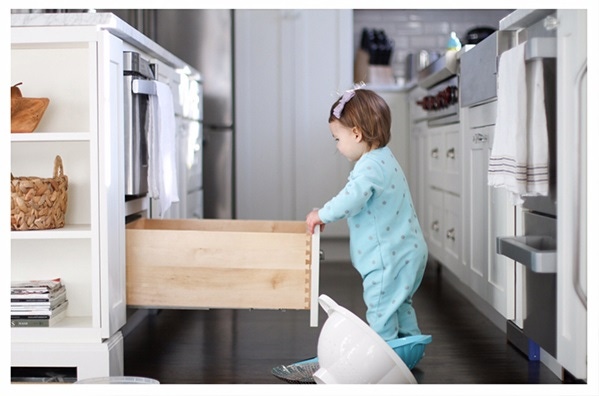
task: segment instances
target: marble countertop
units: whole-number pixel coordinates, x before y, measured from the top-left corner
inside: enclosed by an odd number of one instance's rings
[[[556,9],[518,9],[500,20],[499,25],[499,30],[516,30],[526,28],[549,15],[555,13]]]
[[[182,60],[165,49],[112,13],[50,13],[44,14],[32,13],[30,14],[11,14],[11,27],[44,27],[67,26],[87,26],[108,31],[117,37],[169,65],[176,68],[182,68],[187,67],[193,73],[201,74]]]

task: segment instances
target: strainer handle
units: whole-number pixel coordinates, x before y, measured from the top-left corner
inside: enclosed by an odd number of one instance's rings
[[[338,304],[332,299],[328,296],[322,293],[319,297],[319,302],[321,306],[324,310],[329,316],[335,311],[338,306]]]

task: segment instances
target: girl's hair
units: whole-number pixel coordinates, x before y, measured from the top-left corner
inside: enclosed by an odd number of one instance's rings
[[[356,89],[353,96],[343,105],[339,119],[334,115],[334,111],[342,99],[341,97],[332,105],[329,117],[329,123],[337,120],[346,127],[352,128],[356,127],[362,132],[364,140],[370,147],[383,147],[387,145],[390,140],[391,115],[389,107],[385,101],[377,94],[371,90],[363,89]]]

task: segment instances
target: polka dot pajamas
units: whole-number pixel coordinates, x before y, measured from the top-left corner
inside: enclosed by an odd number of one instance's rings
[[[350,231],[350,252],[353,265],[363,278],[364,298],[367,308],[366,318],[370,326],[385,340],[390,340],[398,337],[421,334],[412,304],[412,298],[420,284],[427,261],[428,251],[413,205],[407,182],[399,164],[388,147],[384,147],[367,152],[357,161],[345,187],[319,210],[319,217],[325,224],[346,218]]]

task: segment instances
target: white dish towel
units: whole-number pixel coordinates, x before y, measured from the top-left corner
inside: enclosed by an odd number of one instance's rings
[[[161,82],[155,81],[156,89],[156,95],[149,95],[146,125],[149,159],[148,170],[148,185],[151,198],[158,199],[160,207],[160,214],[162,218],[173,202],[179,202],[178,191],[176,161],[176,127],[172,94],[169,86]]]
[[[488,172],[488,185],[500,188],[504,188],[511,192],[514,204],[521,204],[524,196],[547,195],[549,184],[549,157],[548,136],[544,96],[543,65],[541,59],[525,62],[525,42],[503,53],[499,61],[497,81],[497,118]]]

